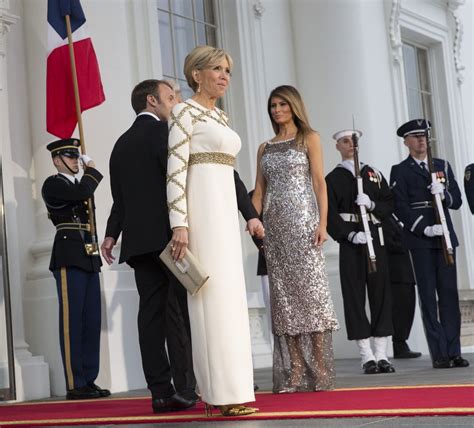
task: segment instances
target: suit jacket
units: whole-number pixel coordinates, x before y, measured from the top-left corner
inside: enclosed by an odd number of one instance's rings
[[[403,244],[403,226],[398,222],[396,217],[393,215],[386,218],[382,221],[382,225],[389,269],[390,279],[391,283],[396,283],[415,284],[415,280],[412,263],[408,249]]]
[[[113,237],[116,241],[122,232],[122,242],[119,263],[129,260],[133,256],[162,250],[170,240],[172,235],[170,227],[167,204],[166,191],[167,158],[168,150],[168,132],[167,123],[158,121],[150,115],[142,115],[137,117],[131,128],[121,136],[115,145],[110,158],[110,175],[112,194],[114,203],[107,223],[106,236]],[[234,176],[238,208],[241,212],[246,221],[259,217],[248,196],[246,188],[235,169]]]
[[[464,181],[464,185],[466,196],[469,206],[471,213],[474,214],[474,163],[469,165],[468,165],[465,170]]]
[[[395,214],[404,224],[403,236],[406,247],[410,249],[419,248],[441,248],[441,240],[425,237],[424,232],[425,228],[436,223],[434,210],[432,206],[432,195],[429,188],[431,181],[430,175],[422,169],[412,157],[408,156],[404,161],[392,167],[390,181],[394,196],[395,204]],[[449,209],[459,209],[462,203],[460,190],[448,161],[433,158],[434,168],[440,180],[445,186],[445,191],[443,203],[443,208],[453,247],[459,246],[450,216]]]
[[[166,122],[162,122],[149,115],[139,115],[132,125],[117,141],[112,152],[110,160],[110,179],[113,202],[113,206],[107,224],[106,235],[117,239],[122,232],[122,242],[119,263],[127,261],[132,257],[137,255],[160,251],[165,248],[171,237],[166,196],[166,180],[168,129]]]
[[[102,174],[94,168],[87,167],[81,179],[77,184],[73,183],[67,178],[60,174],[48,177],[42,187],[42,195],[48,211],[49,218],[58,229],[55,235],[49,269],[53,271],[65,267],[77,267],[89,272],[99,272],[101,264],[100,256],[89,256],[85,250],[85,244],[92,242],[90,233],[86,230],[75,229],[63,223],[88,224],[89,220],[89,210],[88,199],[92,197],[96,188],[102,179]]]

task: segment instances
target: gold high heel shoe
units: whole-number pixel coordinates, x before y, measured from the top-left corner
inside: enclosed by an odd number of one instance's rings
[[[222,416],[243,416],[253,414],[260,410],[257,408],[240,405],[228,405],[214,406],[205,402],[205,414],[207,418],[213,415],[213,408],[218,408]]]

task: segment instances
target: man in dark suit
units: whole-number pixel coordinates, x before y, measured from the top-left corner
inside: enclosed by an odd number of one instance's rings
[[[465,168],[464,183],[464,187],[466,196],[471,213],[474,214],[474,163],[469,165]]]
[[[449,163],[441,159],[433,159],[434,171],[438,179],[433,183],[427,167],[427,145],[426,132],[432,126],[426,119],[410,120],[398,128],[397,135],[404,138],[404,144],[408,147],[410,156],[399,164],[392,167],[390,180],[395,202],[395,214],[404,223],[403,236],[406,247],[410,250],[414,266],[422,312],[422,316],[433,367],[438,368],[467,367],[470,363],[461,357],[460,338],[461,318],[457,286],[456,264],[447,264],[444,259],[441,238],[443,234],[442,227],[436,219],[432,201],[433,195],[440,195],[453,249],[459,245],[449,213],[449,209],[459,209],[462,203],[460,191]]]
[[[195,382],[192,365],[186,291],[174,278],[157,257],[171,238],[166,196],[167,141],[168,133],[166,121],[176,101],[173,89],[166,81],[148,80],[138,84],[132,93],[132,105],[138,116],[131,128],[118,139],[111,156],[110,168],[112,195],[114,202],[107,226],[106,237],[101,247],[103,256],[109,264],[113,262],[112,250],[121,232],[122,234],[120,262],[127,262],[134,270],[140,301],[138,324],[143,367],[148,386],[152,393],[152,406],[155,412],[178,410],[189,407],[197,400],[194,390]],[[258,219],[249,219],[248,226],[250,233],[258,233],[262,227]],[[169,362],[165,349],[165,339],[168,346]],[[239,204],[239,208],[248,209],[245,204]],[[171,384],[172,376],[177,393]]]
[[[86,155],[80,156],[78,148],[80,144],[79,140],[72,138],[52,142],[46,147],[50,152],[58,174],[48,177],[42,186],[42,195],[48,211],[48,216],[56,228],[56,232],[49,267],[56,279],[59,304],[59,332],[61,352],[66,381],[67,394],[66,398],[71,400],[99,398],[110,395],[110,391],[100,388],[94,383],[99,371],[100,331],[101,318],[100,287],[99,275],[101,262],[98,252],[91,251],[92,238],[90,233],[89,210],[95,208],[89,206],[88,200],[93,197],[94,192],[103,177],[96,168],[93,161]],[[79,157],[85,168],[84,173],[80,181],[74,176],[79,172]]]
[[[173,90],[167,83],[156,80],[147,80],[137,84],[132,93],[131,100],[132,106],[137,115],[136,119],[132,125],[116,142],[110,158],[110,177],[113,200],[113,206],[107,224],[106,237],[101,247],[103,256],[110,265],[113,261],[112,249],[121,233],[122,241],[119,263],[126,262],[134,269],[139,298],[138,327],[140,348],[143,368],[148,387],[152,394],[152,408],[155,413],[180,410],[192,407],[196,400],[189,399],[176,392],[171,382],[172,375],[165,347],[166,331],[166,310],[170,280],[169,275],[158,257],[171,238],[166,203],[166,169],[168,128],[166,122],[161,120],[164,111],[170,111],[175,103]],[[179,292],[178,286],[172,281],[171,285]]]
[[[404,359],[421,357],[421,353],[412,351],[407,344],[414,318],[416,301],[415,280],[412,264],[408,249],[404,246],[402,240],[403,226],[396,216],[393,214],[382,221],[382,225],[387,256],[392,296],[392,316],[393,330],[392,341],[394,358]]]

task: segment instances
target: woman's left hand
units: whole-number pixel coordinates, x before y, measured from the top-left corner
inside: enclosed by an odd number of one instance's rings
[[[315,238],[314,242],[316,246],[322,246],[324,243],[328,238],[326,227],[318,226],[316,229],[315,234]]]

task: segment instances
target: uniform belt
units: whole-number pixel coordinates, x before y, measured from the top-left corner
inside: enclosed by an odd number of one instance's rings
[[[86,223],[87,224],[79,223],[60,223],[56,225],[56,229],[57,231],[64,230],[77,230],[90,232],[90,225]]]
[[[354,222],[356,223],[361,222],[361,216],[360,214],[348,213],[341,213],[339,214],[342,219],[347,222]],[[367,217],[369,221],[370,221],[374,224],[379,224],[380,222],[373,214],[369,213],[367,213]]]
[[[201,152],[199,153],[194,153],[190,154],[189,159],[189,165],[192,165],[206,163],[227,165],[233,167],[235,162],[235,157],[229,154],[220,152]]]
[[[416,209],[431,208],[432,206],[432,202],[430,201],[418,201],[420,202],[416,202],[410,203],[411,208]]]

